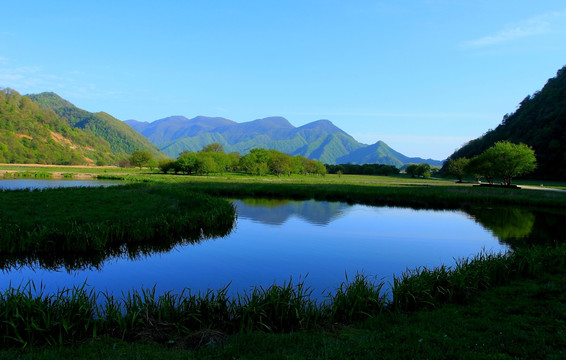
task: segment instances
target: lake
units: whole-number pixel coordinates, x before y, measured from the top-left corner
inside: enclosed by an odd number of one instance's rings
[[[510,250],[517,239],[522,239],[537,231],[539,215],[522,209],[469,209],[461,211],[418,210],[394,207],[375,207],[334,202],[273,200],[261,199],[231,199],[237,208],[238,218],[234,230],[226,237],[207,240],[192,245],[176,246],[172,251],[139,256],[132,260],[126,255],[107,259],[98,268],[76,269],[62,268],[47,270],[36,265],[5,268],[0,279],[0,289],[24,284],[32,279],[36,285],[42,284],[46,292],[54,292],[57,288],[79,286],[86,282],[88,286],[119,296],[125,291],[156,286],[157,292],[169,291],[179,292],[185,287],[194,292],[218,289],[230,284],[229,293],[243,292],[256,285],[267,287],[275,283],[303,280],[313,289],[313,296],[320,298],[337,288],[347,277],[352,280],[357,271],[390,282],[394,274],[399,275],[408,269],[454,264],[456,259],[475,255],[481,251],[502,252]]]
[[[51,179],[0,179],[0,189],[9,189],[13,190],[18,189],[39,189],[59,187],[77,187],[84,186],[88,187],[95,186],[110,186],[124,184],[123,182],[112,180],[84,180],[62,179],[53,180]]]

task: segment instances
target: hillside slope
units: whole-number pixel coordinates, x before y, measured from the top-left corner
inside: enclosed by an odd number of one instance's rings
[[[29,98],[55,113],[66,120],[69,126],[83,130],[108,141],[112,152],[117,155],[127,155],[136,150],[148,150],[153,156],[158,158],[165,157],[161,151],[146,138],[125,123],[104,112],[92,113],[81,109],[52,92],[44,92],[44,93],[28,95]]]
[[[486,133],[481,137],[471,141],[451,155],[449,159],[456,159],[462,157],[470,158],[481,153],[498,141],[505,140],[515,143],[525,143],[534,149],[538,165],[534,175],[538,177],[562,179],[566,179],[566,66],[557,71],[557,76],[548,80],[543,89],[531,96],[527,96],[520,104],[519,108],[514,113],[505,115],[500,125]]]
[[[39,104],[11,89],[0,89],[0,162],[75,165],[103,163],[114,163],[119,159],[111,150],[110,145],[107,141],[77,128],[73,128],[63,119],[53,112],[39,105]]]

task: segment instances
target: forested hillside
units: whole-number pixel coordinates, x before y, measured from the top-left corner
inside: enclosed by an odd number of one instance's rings
[[[545,178],[566,179],[566,66],[557,72],[557,76],[548,80],[542,90],[526,98],[521,102],[519,107],[514,113],[505,115],[501,124],[494,129],[489,131],[479,138],[471,141],[449,157],[455,159],[464,157],[471,158],[481,153],[499,141],[507,140],[513,143],[523,143],[529,145],[534,149],[538,165],[533,176]]]
[[[105,163],[115,163],[119,158],[111,152],[110,144],[105,140],[97,137],[93,134],[71,127],[55,113],[40,106],[39,104],[11,89],[0,89],[0,162],[7,163],[67,164],[71,165]]]
[[[78,108],[69,102],[63,99],[56,94],[51,92],[44,92],[44,93],[28,95],[29,98],[48,109],[52,110],[67,121],[69,125],[74,128],[79,128],[96,136],[104,139],[108,142],[113,153],[117,155],[125,155],[137,150],[144,150],[149,151],[155,158],[166,157],[161,151],[146,138],[133,129],[125,123],[104,112],[92,113]]]

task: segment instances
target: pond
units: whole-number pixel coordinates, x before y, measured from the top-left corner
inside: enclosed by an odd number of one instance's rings
[[[534,233],[559,231],[548,224],[549,215],[516,208],[470,209],[463,211],[418,210],[393,207],[375,207],[334,202],[241,199],[232,201],[237,208],[238,218],[234,230],[228,236],[175,247],[171,251],[131,257],[127,255],[107,258],[100,266],[78,269],[61,267],[54,269],[44,269],[37,265],[13,266],[4,268],[0,280],[0,290],[33,280],[37,287],[41,283],[46,292],[54,292],[59,288],[86,285],[119,296],[127,290],[155,287],[157,292],[171,291],[175,293],[187,288],[194,292],[204,292],[208,289],[219,289],[229,284],[229,293],[243,292],[257,285],[266,287],[275,283],[280,284],[291,279],[295,282],[302,280],[313,289],[313,297],[322,298],[327,293],[336,289],[348,277],[352,280],[357,271],[391,283],[393,275],[422,266],[454,265],[456,259],[475,255],[481,251],[492,252],[505,252]],[[562,218],[550,221],[559,225],[564,222]]]
[[[0,189],[9,189],[13,190],[18,189],[41,189],[59,187],[79,187],[83,186],[87,187],[96,186],[110,186],[123,184],[123,182],[112,180],[84,180],[62,179],[53,180],[51,179],[0,179]]]

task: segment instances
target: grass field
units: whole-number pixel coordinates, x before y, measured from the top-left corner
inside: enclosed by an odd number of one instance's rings
[[[392,298],[386,301],[379,294],[380,283],[368,282],[362,278],[339,287],[333,300],[323,308],[311,304],[300,284],[267,289],[258,289],[248,297],[241,297],[231,302],[219,293],[209,293],[204,301],[194,299],[181,306],[182,299],[155,299],[146,291],[130,295],[132,314],[121,317],[114,311],[114,322],[94,326],[90,311],[84,313],[83,324],[77,318],[66,325],[81,324],[80,342],[61,323],[51,329],[49,341],[24,319],[38,318],[33,312],[50,313],[49,306],[75,311],[56,302],[19,311],[22,320],[20,324],[13,319],[14,309],[39,300],[17,292],[0,296],[0,311],[5,335],[15,328],[20,335],[31,328],[36,346],[0,352],[0,358],[47,359],[67,357],[80,358],[169,358],[271,358],[275,359],[412,358],[488,358],[563,359],[566,346],[566,285],[565,274],[566,250],[563,237],[558,237],[542,246],[526,245],[509,256],[480,256],[462,261],[455,268],[413,269],[395,279]],[[420,208],[455,208],[500,205],[543,207],[548,211],[562,212],[566,205],[566,192],[522,189],[480,188],[447,180],[429,179],[413,179],[403,176],[392,177],[332,175],[325,176],[257,177],[235,174],[204,176],[161,175],[145,169],[98,169],[94,174],[135,183],[151,183],[157,186],[134,185],[145,189],[171,187],[211,196],[258,197],[329,200],[376,205],[399,205]],[[61,295],[59,302],[92,310],[92,294],[73,295],[81,301],[73,302]],[[25,344],[25,339],[12,334],[11,346]],[[52,171],[33,167],[24,171],[43,173]],[[562,183],[544,183],[545,187],[564,188]],[[58,172],[73,173],[75,169],[57,168]],[[155,332],[158,327],[165,337],[156,339]],[[2,211],[19,206],[17,201]],[[156,324],[175,328],[166,331]],[[201,309],[194,314],[194,303]],[[139,317],[152,311],[152,316]],[[197,325],[187,326],[191,320]]]

